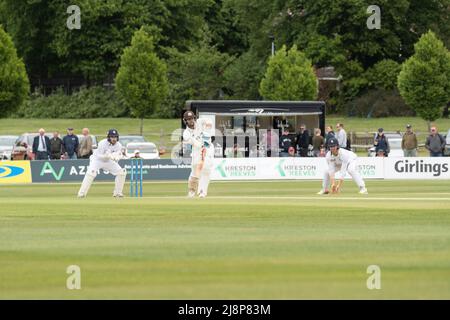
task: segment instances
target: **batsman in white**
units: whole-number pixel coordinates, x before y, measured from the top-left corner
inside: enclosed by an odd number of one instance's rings
[[[113,193],[113,197],[123,197],[123,189],[126,178],[126,169],[121,167],[117,162],[123,157],[122,152],[122,146],[119,141],[119,133],[114,129],[110,129],[107,134],[107,138],[99,142],[98,147],[91,156],[89,166],[77,196],[82,198],[87,196],[88,191],[98,172],[101,169],[109,172],[115,176],[115,185]]]
[[[200,173],[198,173],[199,177],[198,195],[201,199],[207,196],[208,189],[210,181],[210,177],[211,171],[213,167],[214,155],[214,146],[212,142],[212,124],[210,119],[199,119],[197,122],[201,131],[201,138],[203,143],[203,147],[201,150],[201,157],[200,162],[195,169]]]
[[[341,187],[343,183],[345,175],[348,172],[358,186],[360,194],[368,194],[364,181],[359,173],[356,169],[356,163],[357,155],[351,151],[339,148],[339,144],[336,138],[331,138],[328,144],[330,148],[326,155],[326,160],[329,168],[324,173],[322,188],[318,193],[320,195],[329,193],[329,187],[331,184],[331,193],[339,193]],[[335,172],[340,171],[341,177],[337,182],[335,178]]]
[[[191,111],[186,111],[183,116],[183,120],[186,125],[186,128],[183,133],[183,143],[191,148],[191,171],[188,182],[188,197],[193,198],[196,194],[203,198],[206,197],[210,179],[209,177],[213,163],[214,153],[214,148],[211,142],[211,123],[202,119],[196,122],[196,115]]]

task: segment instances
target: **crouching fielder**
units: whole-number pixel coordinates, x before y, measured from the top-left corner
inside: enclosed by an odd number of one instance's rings
[[[357,154],[345,149],[340,149],[337,139],[333,138],[330,139],[328,144],[331,150],[326,155],[326,160],[329,168],[324,173],[322,188],[318,193],[320,195],[329,193],[329,187],[331,184],[331,193],[338,193],[343,183],[345,175],[348,172],[359,188],[359,194],[368,194],[365,184],[361,176],[356,169],[356,164]],[[335,179],[335,173],[340,170],[341,178],[337,182]]]
[[[91,156],[89,166],[77,196],[82,198],[87,196],[89,189],[99,170],[107,171],[115,176],[115,185],[113,193],[113,197],[123,197],[123,189],[126,178],[126,168],[121,168],[118,162],[122,157],[122,146],[119,142],[119,135],[116,129],[110,129],[107,134],[107,138],[99,142],[98,147]]]

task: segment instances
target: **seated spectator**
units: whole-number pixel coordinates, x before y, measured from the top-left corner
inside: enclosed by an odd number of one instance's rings
[[[139,159],[143,157],[140,156],[140,152],[137,148],[135,151],[134,149],[133,156],[130,158],[135,159]]]
[[[382,149],[378,149],[376,152],[376,157],[385,157],[386,155],[385,151]]]
[[[238,149],[240,148],[238,144],[233,144],[235,145],[231,148],[226,148],[226,150],[225,154],[226,158],[241,158],[243,157],[243,153]]]
[[[291,146],[290,148],[289,146],[288,153],[288,157],[297,157],[297,154],[295,148]]]
[[[324,145],[323,144],[320,148],[320,151],[318,157],[325,157],[326,155],[327,150],[326,149]]]
[[[289,154],[289,148],[292,147],[293,142],[291,137],[289,136],[289,132],[288,128],[285,128],[281,137],[280,138],[280,157],[287,157]]]

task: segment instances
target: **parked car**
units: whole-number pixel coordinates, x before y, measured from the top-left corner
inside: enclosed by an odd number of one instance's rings
[[[122,136],[122,134],[119,138],[119,142],[120,142],[122,146],[126,147],[128,143],[137,143],[148,142],[143,136],[135,135],[126,135]]]
[[[446,140],[446,143],[444,151],[444,156],[450,156],[450,129],[449,129],[446,135],[447,136],[444,136]]]
[[[16,140],[17,140],[18,136],[7,135],[4,135],[0,136],[0,160],[11,160],[11,156],[14,145]]]
[[[404,155],[401,145],[402,143],[402,135],[398,133],[384,133],[386,137],[388,140],[390,148],[390,151],[388,155],[390,157],[403,157]],[[374,145],[373,147],[369,148],[368,152],[368,156],[371,157],[375,157],[376,155],[375,151],[376,149]],[[375,133],[374,138],[375,140],[376,135]]]
[[[139,143],[148,142],[143,136],[135,135],[121,135],[119,138],[119,142],[120,142],[123,148],[122,147],[122,152],[126,157],[127,151],[127,147],[128,143]]]
[[[144,159],[158,159],[160,158],[158,150],[155,144],[150,142],[143,142],[137,143],[131,142],[133,143],[128,143],[126,147],[126,156],[129,158],[134,157],[135,153],[136,150],[140,151],[139,152],[140,157]]]
[[[17,139],[14,145],[12,152],[12,160],[34,160],[35,155],[32,151],[33,139],[40,133],[24,133],[18,138]],[[46,133],[46,137],[47,136],[51,139],[53,135],[52,133]]]

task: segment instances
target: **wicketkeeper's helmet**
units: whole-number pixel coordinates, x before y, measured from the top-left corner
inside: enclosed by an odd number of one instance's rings
[[[337,139],[333,138],[331,138],[328,142],[328,147],[337,147],[335,146],[339,147],[339,144]]]

